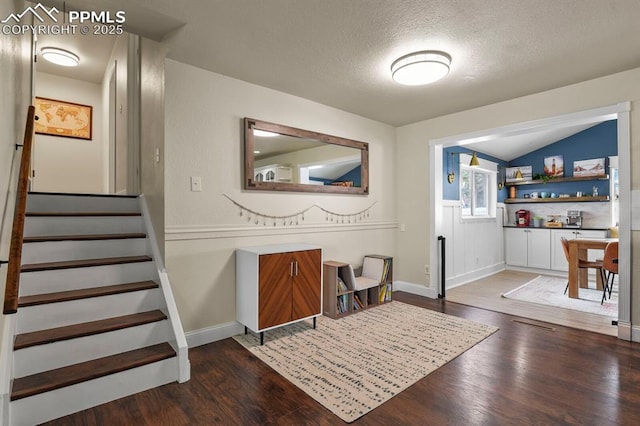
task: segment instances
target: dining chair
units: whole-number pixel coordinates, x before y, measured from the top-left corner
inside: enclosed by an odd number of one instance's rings
[[[578,268],[582,269],[585,268],[591,268],[596,270],[603,278],[603,284],[604,282],[603,261],[601,260],[592,261],[584,260],[579,259],[578,264]],[[567,239],[561,236],[561,242],[566,259],[568,263],[570,263],[569,254],[569,244]],[[566,294],[569,286],[569,282],[568,281],[563,294]]]
[[[601,304],[605,301],[608,292],[609,300],[611,297],[612,290],[615,277],[618,273],[618,241],[608,243],[604,250],[602,277],[604,286]]]

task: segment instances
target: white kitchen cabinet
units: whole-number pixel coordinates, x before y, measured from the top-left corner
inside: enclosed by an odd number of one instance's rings
[[[607,237],[607,230],[593,230],[571,229],[555,229],[551,231],[551,269],[559,271],[568,271],[568,265],[561,242],[561,238],[565,238],[568,240],[577,238],[590,239],[603,239]],[[588,260],[592,261],[602,257],[602,251],[590,250],[588,254]]]
[[[515,228],[505,228],[505,243],[506,261],[507,265],[544,269],[550,269],[550,253],[551,239],[549,229]]]
[[[292,167],[284,165],[272,165],[270,166],[261,167],[255,169],[254,176],[255,181],[260,182],[293,182],[293,174]]]

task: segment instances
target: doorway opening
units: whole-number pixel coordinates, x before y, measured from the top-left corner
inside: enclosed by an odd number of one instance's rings
[[[430,220],[430,269],[436,272],[437,282],[440,282],[441,274],[445,274],[448,289],[463,283],[481,279],[506,269],[504,260],[506,256],[502,231],[508,219],[504,212],[509,204],[503,206],[503,214],[498,216],[492,223],[474,223],[484,229],[493,227],[501,231],[497,234],[493,234],[493,239],[485,238],[470,238],[468,246],[478,244],[485,247],[489,244],[498,245],[502,261],[474,271],[466,276],[449,278],[446,271],[440,271],[440,256],[437,238],[446,232],[447,219],[444,213],[447,202],[443,196],[443,182],[446,177],[443,161],[443,153],[446,148],[465,149],[474,150],[482,142],[488,142],[496,146],[505,141],[514,142],[521,138],[542,135],[546,132],[562,130],[567,131],[580,126],[590,127],[606,121],[615,120],[617,132],[618,164],[618,185],[619,231],[620,259],[618,321],[617,335],[621,338],[626,339],[630,338],[630,258],[629,254],[630,242],[630,172],[629,155],[630,151],[629,118],[629,102],[606,107],[482,131],[429,141],[429,166],[432,185],[429,197],[432,214]],[[464,236],[463,227],[467,225],[462,221],[453,228],[459,237]],[[465,262],[477,262],[477,257],[466,255]],[[446,252],[447,261],[452,258],[451,253]]]
[[[139,109],[138,104],[139,82],[138,35],[125,33],[120,35],[40,35],[34,41],[34,68],[33,79],[36,114],[45,118],[47,114],[61,127],[52,126],[45,132],[36,132],[31,161],[32,166],[30,188],[32,192],[78,193],[87,194],[117,194],[138,195],[140,186],[139,181]],[[82,105],[87,113],[89,137],[75,137],[71,130],[65,133],[63,126],[73,127],[72,118],[60,107],[56,107],[55,112],[38,110],[40,104],[45,103],[38,98],[64,103]],[[40,56],[41,48],[53,46],[74,52],[81,59],[77,67],[64,67],[49,63]]]

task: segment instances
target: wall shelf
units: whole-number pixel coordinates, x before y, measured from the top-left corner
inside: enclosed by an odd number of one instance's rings
[[[555,203],[578,202],[608,202],[610,198],[607,196],[582,196],[584,197],[543,198],[508,198],[504,200],[505,204],[532,203]]]
[[[534,184],[545,184],[567,182],[591,181],[595,180],[599,180],[603,181],[609,179],[609,175],[601,175],[599,176],[590,176],[568,177],[562,177],[550,178],[549,180],[545,181],[541,179],[511,182],[506,182],[504,186],[536,185]]]

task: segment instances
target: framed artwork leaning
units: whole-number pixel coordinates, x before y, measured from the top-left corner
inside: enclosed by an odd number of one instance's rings
[[[506,167],[505,179],[507,183],[512,182],[524,181],[532,179],[532,166],[520,166],[516,167]]]
[[[554,156],[544,157],[544,175],[554,177],[560,177],[564,176],[564,172],[563,155],[558,155]]]
[[[36,115],[38,118],[35,124],[35,133],[47,135],[90,140],[92,139],[92,106],[41,97],[36,97],[35,102]]]
[[[593,159],[589,159],[585,160],[574,161],[573,172],[573,176],[580,176],[584,177],[589,176],[601,176],[605,175],[605,158],[597,158]]]

